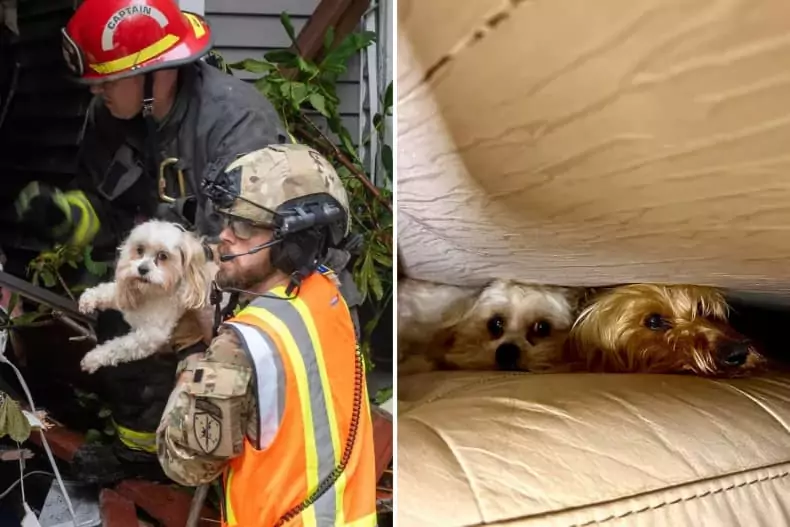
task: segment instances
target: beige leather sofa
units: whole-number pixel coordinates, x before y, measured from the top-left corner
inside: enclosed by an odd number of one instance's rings
[[[398,236],[402,270],[411,277],[474,285],[496,277],[569,285],[603,285],[626,282],[687,282],[790,295],[790,27],[790,4],[784,0],[675,1],[671,0],[435,1],[399,0],[398,49]],[[700,526],[790,526],[790,376],[780,374],[730,381],[666,375],[563,375],[430,373],[398,380],[397,525],[406,526],[525,525],[575,527],[591,525]]]

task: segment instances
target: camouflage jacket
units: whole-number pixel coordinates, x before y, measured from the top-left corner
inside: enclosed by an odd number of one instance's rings
[[[182,485],[197,486],[212,481],[222,473],[228,461],[241,453],[245,436],[253,443],[257,441],[258,427],[257,407],[250,380],[253,373],[251,362],[233,330],[222,327],[205,354],[193,354],[179,364],[176,385],[171,394],[157,431],[157,449],[159,461],[166,475]],[[206,414],[216,419],[206,420]]]

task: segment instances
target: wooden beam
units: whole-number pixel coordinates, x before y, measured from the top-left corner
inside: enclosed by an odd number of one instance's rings
[[[356,27],[365,11],[370,7],[370,0],[321,0],[310,18],[297,37],[297,45],[303,57],[313,60],[320,59],[323,51],[324,37],[329,27],[333,27],[335,32],[335,38],[333,45],[338,43]]]
[[[70,430],[62,426],[57,425],[44,431],[45,436],[54,456],[71,464],[75,453],[85,442],[84,436],[76,432]],[[41,437],[38,431],[32,431],[29,440],[34,443],[43,448]]]

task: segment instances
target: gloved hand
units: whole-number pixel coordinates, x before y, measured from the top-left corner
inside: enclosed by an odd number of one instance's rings
[[[60,191],[48,185],[33,181],[26,186],[17,197],[14,204],[14,220],[26,231],[39,240],[50,242],[54,242],[59,232],[66,230],[70,230],[71,226],[68,220],[68,210],[64,206],[63,201],[58,199]]]
[[[83,192],[77,190],[64,193],[54,187],[35,181],[27,185],[20,193],[15,201],[14,210],[15,221],[20,224],[21,228],[41,241],[49,242],[66,243],[81,246],[91,243],[99,230],[99,219],[92,205]]]

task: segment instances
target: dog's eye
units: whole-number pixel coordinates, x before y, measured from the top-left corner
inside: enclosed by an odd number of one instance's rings
[[[136,248],[136,252],[138,256],[143,256],[145,251],[145,250],[144,246],[140,245],[139,244]]]
[[[671,326],[670,322],[664,318],[660,315],[655,313],[650,315],[645,319],[644,324],[646,328],[656,331],[669,329]]]
[[[544,338],[550,336],[551,332],[551,325],[548,321],[540,320],[535,323],[530,329],[530,334],[535,337]]]
[[[495,315],[488,320],[487,327],[489,333],[492,338],[497,339],[501,337],[504,334],[505,324],[504,318],[498,315]]]
[[[166,261],[168,258],[168,254],[164,252],[160,252],[158,253],[157,254],[157,261]]]

